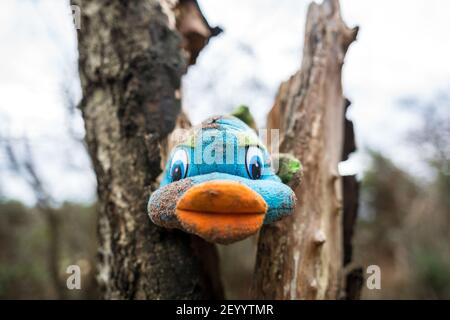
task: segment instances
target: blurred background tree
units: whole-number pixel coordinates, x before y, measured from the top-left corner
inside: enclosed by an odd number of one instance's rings
[[[58,288],[55,288],[52,272],[49,267],[48,258],[51,238],[49,228],[46,219],[36,207],[28,207],[17,201],[7,201],[3,199],[0,203],[0,299],[55,299],[59,297]],[[67,265],[78,264],[82,272],[81,276],[82,290],[65,290],[65,298],[72,299],[89,299],[98,297],[95,280],[95,257],[97,248],[96,237],[96,215],[95,206],[86,206],[66,203],[58,208],[53,209],[60,219],[59,227],[61,247],[58,264],[59,268],[56,276],[60,279],[61,285],[65,285],[67,277],[66,270]]]
[[[423,158],[428,169],[428,174],[424,177],[410,175],[393,163],[381,153],[376,151],[369,151],[371,165],[362,178],[362,193],[360,217],[354,242],[355,246],[356,262],[364,266],[375,264],[380,266],[382,271],[382,290],[363,290],[363,298],[405,298],[428,299],[450,299],[450,293],[450,142],[450,97],[445,94],[439,94],[428,101],[409,99],[401,102],[403,106],[421,117],[421,127],[411,132],[407,140]]]

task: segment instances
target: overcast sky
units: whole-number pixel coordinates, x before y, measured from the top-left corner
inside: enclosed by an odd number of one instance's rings
[[[1,0],[0,8],[0,142],[4,139],[15,141],[20,156],[20,141],[24,138],[29,139],[40,174],[57,200],[88,201],[95,199],[95,178],[90,169],[89,162],[82,145],[72,142],[68,126],[77,137],[83,137],[83,127],[80,115],[70,116],[67,110],[67,103],[80,100],[81,95],[76,73],[76,35],[67,1],[41,0]],[[420,119],[412,113],[398,106],[398,101],[406,97],[429,97],[450,87],[450,43],[448,34],[450,30],[450,2],[445,0],[411,0],[381,1],[341,0],[344,19],[350,26],[359,25],[361,29],[357,42],[350,48],[344,68],[344,92],[354,102],[348,114],[354,121],[360,151],[368,147],[380,150],[402,167],[421,175],[420,155],[413,153],[405,141],[410,129],[418,125]],[[309,1],[291,0],[200,1],[204,14],[212,25],[220,25],[226,32],[212,40],[183,80],[184,107],[195,124],[209,115],[229,112],[234,106],[244,103],[250,106],[260,125],[264,125],[265,117],[272,104],[278,85],[296,71],[300,65],[306,11]],[[5,154],[0,152],[0,193],[32,203],[33,198],[24,182],[6,168]],[[361,173],[366,165],[365,154],[361,151],[340,169],[346,173]]]

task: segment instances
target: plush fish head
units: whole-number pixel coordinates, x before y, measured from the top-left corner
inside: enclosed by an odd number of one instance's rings
[[[173,148],[165,168],[160,186],[150,197],[148,205],[148,212],[151,219],[157,225],[169,228],[177,228],[197,235],[211,242],[226,244],[241,240],[257,232],[263,224],[269,224],[293,212],[296,201],[295,194],[272,170],[269,153],[254,131],[239,119],[230,116],[211,117],[199,126],[192,129],[181,142]]]

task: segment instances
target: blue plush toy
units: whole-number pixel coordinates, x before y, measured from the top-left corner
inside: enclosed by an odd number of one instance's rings
[[[172,150],[164,172],[160,187],[151,195],[148,205],[149,216],[155,224],[169,228],[177,228],[197,235],[211,242],[226,244],[241,240],[257,232],[263,224],[269,224],[289,214],[294,210],[296,199],[294,192],[272,170],[269,155],[265,146],[261,142],[253,129],[236,117],[227,116],[209,118],[198,127],[191,129],[190,134]],[[280,169],[287,182],[300,171],[300,163],[293,157],[280,157]]]

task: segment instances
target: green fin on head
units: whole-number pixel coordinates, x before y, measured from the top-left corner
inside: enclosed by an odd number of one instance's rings
[[[302,166],[300,161],[291,154],[283,153],[272,155],[272,161],[278,161],[278,169],[277,176],[281,179],[283,183],[287,184],[294,188],[299,184],[301,180],[302,170]]]
[[[248,126],[256,131],[257,127],[253,117],[250,112],[249,107],[245,105],[239,105],[231,114],[231,115],[239,119],[248,125]]]

